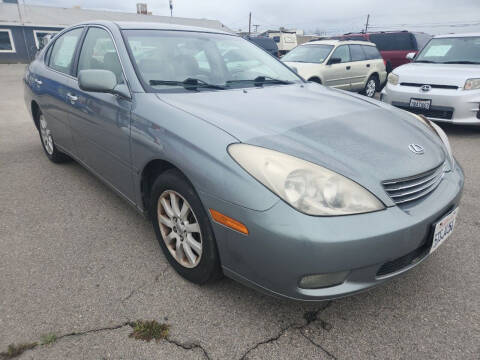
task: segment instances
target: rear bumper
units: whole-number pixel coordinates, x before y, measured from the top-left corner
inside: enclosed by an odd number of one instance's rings
[[[317,301],[342,297],[369,289],[414,267],[427,257],[431,239],[430,235],[433,224],[459,204],[464,181],[462,169],[457,164],[455,169],[447,173],[437,189],[424,198],[404,208],[396,206],[372,213],[359,215],[332,217],[315,217],[301,214],[280,200],[271,209],[261,212],[239,207],[201,193],[202,202],[208,207],[214,208],[244,223],[250,231],[248,237],[212,222],[218,245],[223,268],[226,275],[269,294],[286,298],[305,301]],[[300,279],[306,275],[332,273],[348,271],[348,276],[342,284],[326,288],[314,289],[303,289],[298,286]]]
[[[382,91],[381,100],[392,105],[405,109],[409,109],[410,98],[427,99],[431,100],[431,111],[410,110],[413,112],[422,113],[431,120],[444,122],[461,124],[480,125],[480,90],[470,90],[466,91],[462,89],[432,89],[428,92],[424,92],[418,87],[395,85],[388,83]]]

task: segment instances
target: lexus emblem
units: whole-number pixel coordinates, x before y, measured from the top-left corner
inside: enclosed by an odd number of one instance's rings
[[[424,153],[424,149],[421,145],[415,144],[410,144],[408,147],[410,151],[411,151],[415,154],[420,155]]]
[[[431,90],[431,86],[429,85],[423,85],[422,84],[421,89],[423,92],[427,92]]]

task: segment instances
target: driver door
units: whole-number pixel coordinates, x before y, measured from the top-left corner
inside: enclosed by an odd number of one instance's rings
[[[71,125],[73,139],[81,160],[98,175],[129,199],[134,199],[132,167],[130,152],[130,124],[132,103],[130,99],[115,94],[83,91],[77,86],[79,82],[75,81],[75,86],[71,93],[72,116]],[[77,74],[82,70],[99,69],[112,71],[116,76],[118,84],[124,84],[126,81],[113,39],[107,30],[100,27],[90,26],[86,34],[79,54]]]

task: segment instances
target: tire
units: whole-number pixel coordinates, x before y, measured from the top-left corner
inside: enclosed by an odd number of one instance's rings
[[[167,259],[173,268],[184,278],[196,284],[203,284],[215,281],[222,277],[219,257],[213,230],[208,216],[199,198],[190,182],[176,169],[169,169],[159,175],[152,186],[150,206],[150,214],[157,239]],[[185,204],[189,209],[182,215]],[[176,199],[174,204],[172,196]]]
[[[55,145],[53,137],[50,130],[49,131],[48,123],[44,115],[40,112],[38,116],[38,129],[41,143],[46,155],[49,159],[51,161],[55,163],[61,163],[66,162],[71,160],[71,158],[59,150]]]
[[[321,84],[322,84],[322,81],[318,78],[315,77],[310,79],[308,80],[316,83]]]
[[[370,98],[374,97],[377,91],[379,91],[379,81],[377,76],[375,75],[371,75],[367,81],[364,89],[362,93],[366,96]]]

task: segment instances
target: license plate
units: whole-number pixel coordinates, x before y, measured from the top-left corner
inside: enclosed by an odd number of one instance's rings
[[[415,108],[429,110],[431,105],[431,100],[420,99],[416,99],[412,98],[410,100],[410,104],[409,104],[411,108]]]
[[[452,233],[454,229],[457,215],[459,209],[457,208],[451,212],[438,222],[435,227],[432,244],[430,251],[430,253],[434,252]]]

